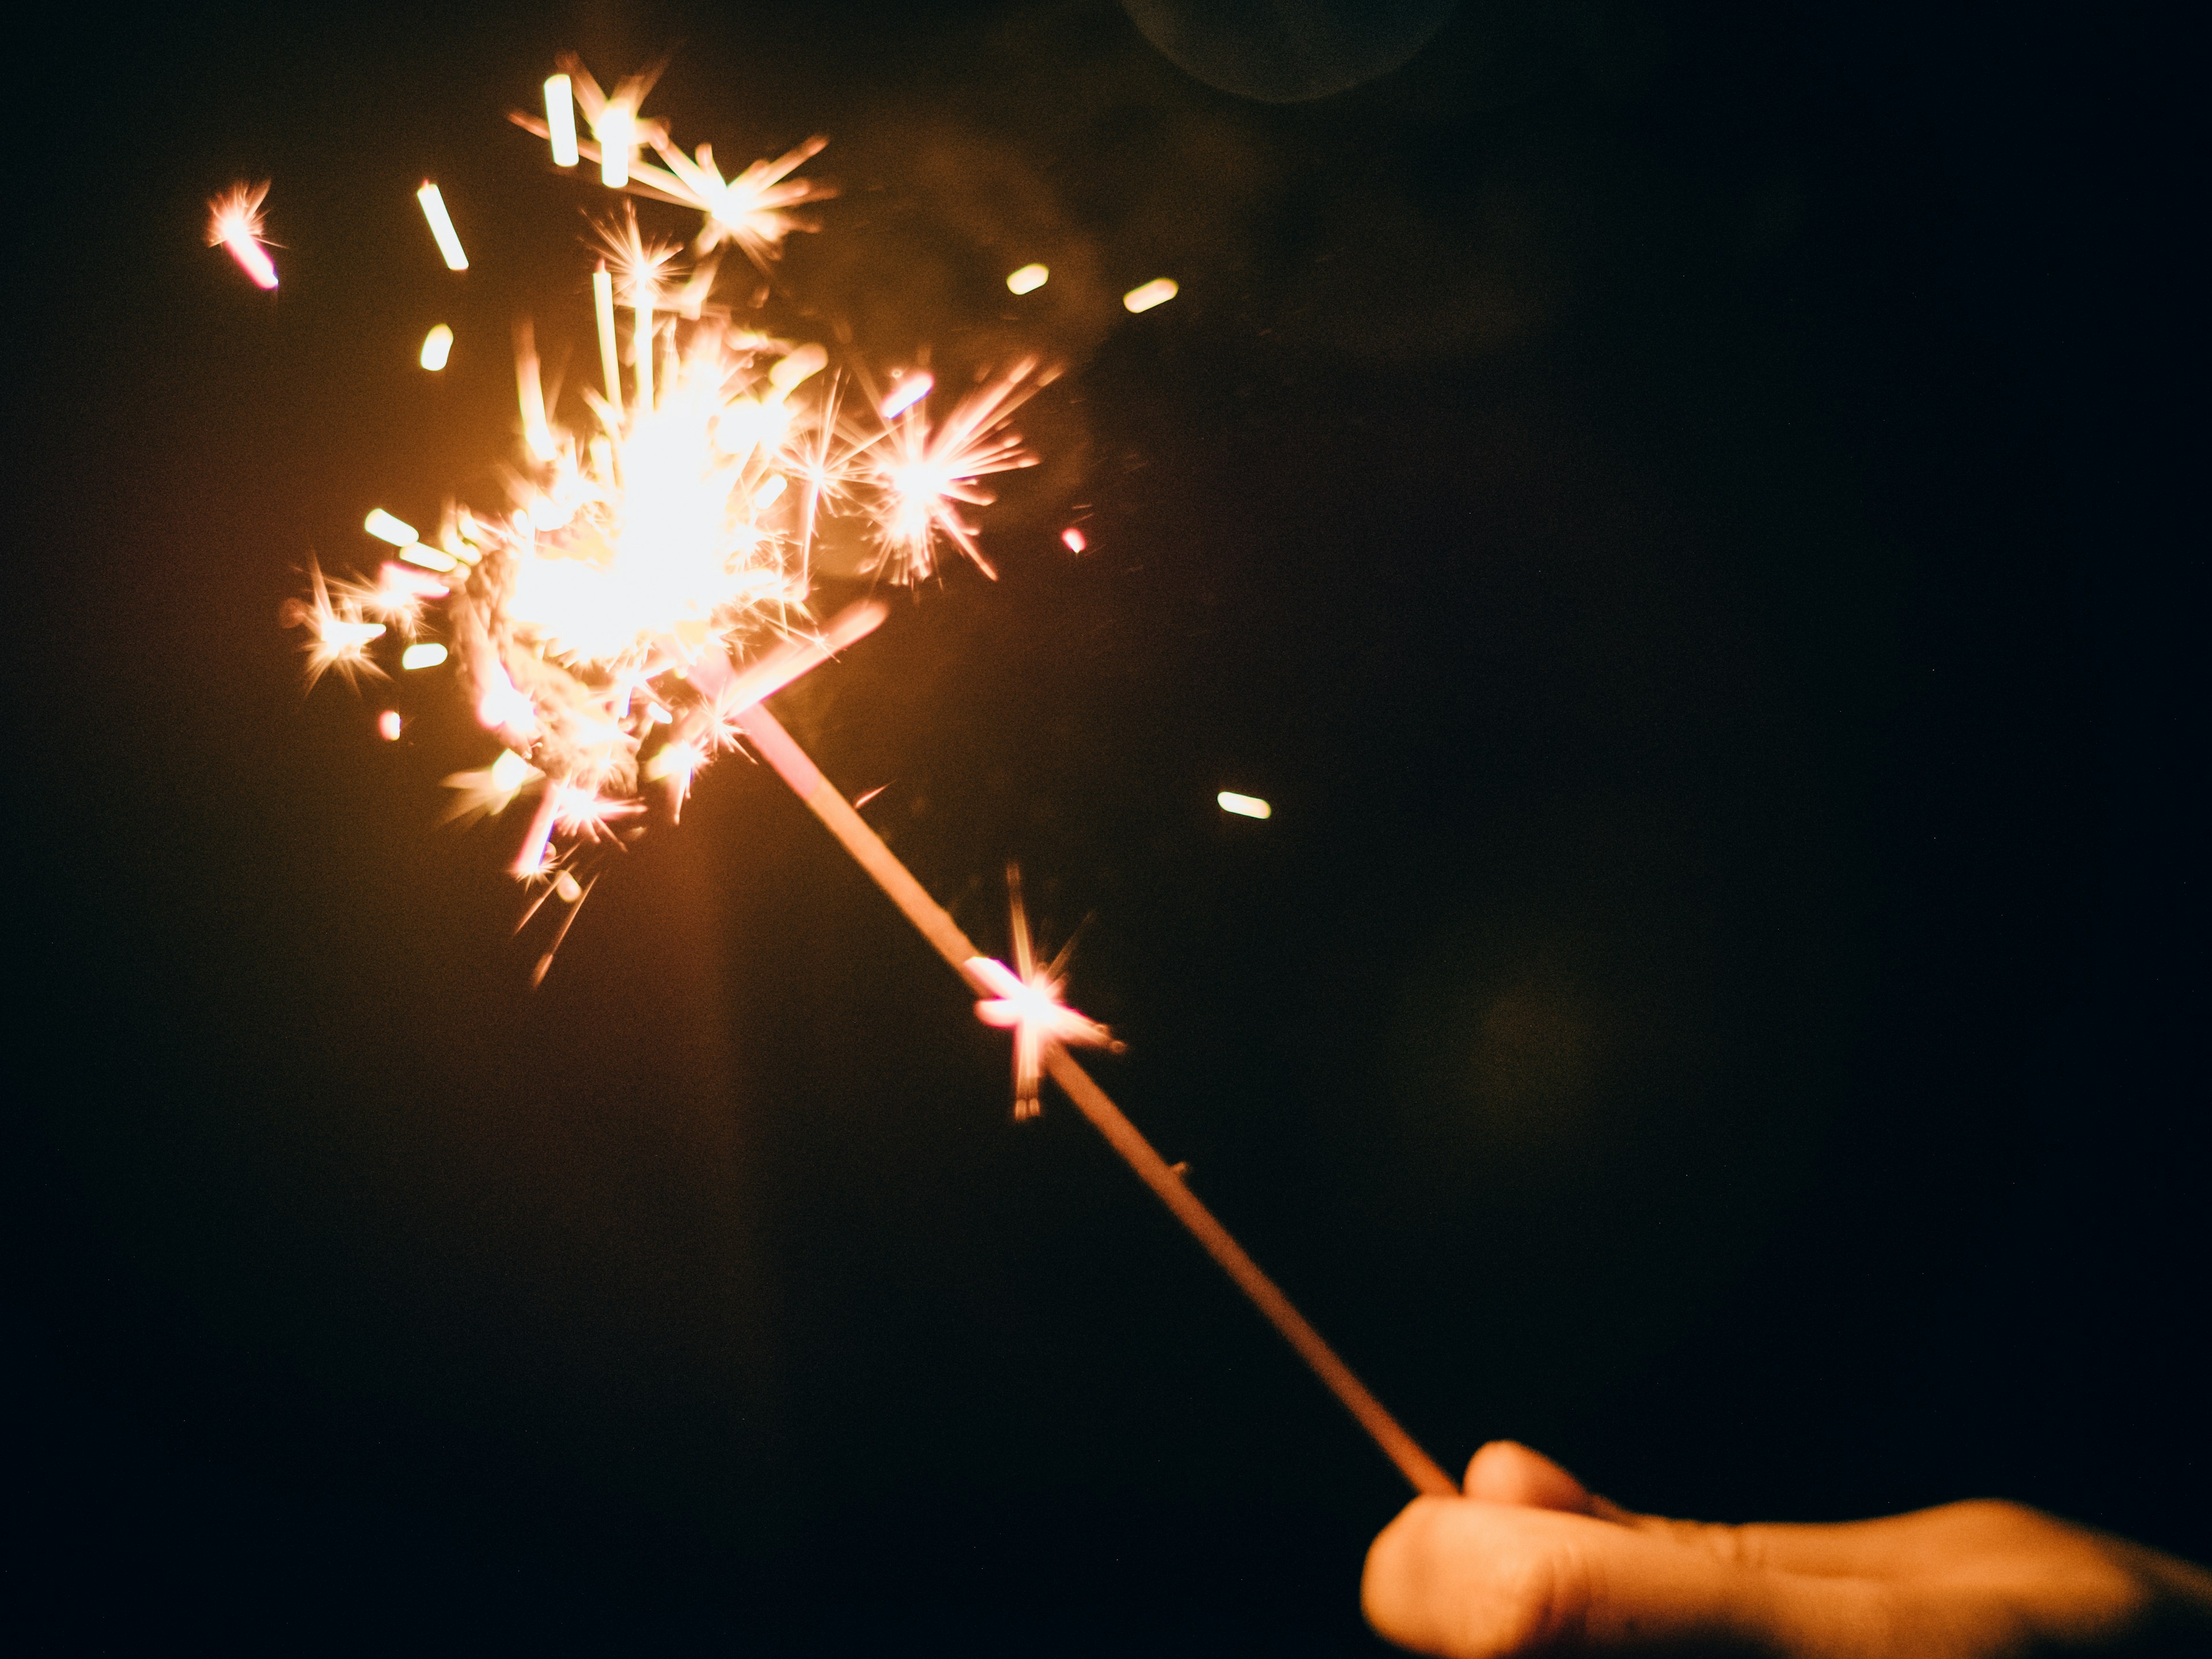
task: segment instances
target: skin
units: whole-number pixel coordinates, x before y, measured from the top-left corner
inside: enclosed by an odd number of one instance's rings
[[[1686,1652],[1778,1656],[1786,1659],[2013,1659],[2056,1653],[2212,1653],[2212,1571],[2004,1501],[1970,1501],[1884,1519],[1833,1525],[1712,1525],[1633,1514],[1590,1492],[1559,1466],[1515,1442],[1492,1442],[1471,1460],[1462,1498],[1418,1498],[1376,1537],[1366,1559],[1362,1604],[1377,1632],[1413,1651],[1455,1658]]]

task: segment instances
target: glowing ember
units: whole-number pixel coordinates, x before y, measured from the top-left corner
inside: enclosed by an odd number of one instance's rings
[[[1010,291],[1018,295],[1024,295],[1043,287],[1048,280],[1049,271],[1047,266],[1034,263],[1022,266],[1007,276],[1006,284]]]
[[[447,646],[434,642],[422,642],[406,647],[402,654],[401,664],[403,670],[420,670],[441,665],[448,659],[448,653]]]
[[[449,360],[454,337],[452,329],[447,325],[440,324],[434,326],[426,336],[422,346],[419,359],[421,367],[426,370],[437,371],[444,369]]]
[[[1069,526],[1061,532],[1060,540],[1071,553],[1080,554],[1086,550],[1087,540],[1083,532],[1078,527]]]
[[[401,715],[396,710],[386,709],[380,714],[377,722],[377,728],[381,738],[387,742],[397,741],[401,735],[403,725]]]
[[[1126,309],[1133,313],[1139,313],[1161,305],[1174,298],[1179,291],[1177,284],[1171,279],[1162,277],[1146,283],[1124,294],[1123,301]]]
[[[1218,805],[1225,812],[1250,818],[1264,820],[1272,817],[1272,806],[1266,799],[1224,790],[1217,794]]]
[[[970,975],[995,994],[976,1003],[976,1015],[988,1024],[1012,1030],[1014,1036],[1014,1117],[1018,1121],[1039,1115],[1039,1085],[1047,1055],[1054,1048],[1082,1046],[1121,1049],[1108,1028],[1066,1006],[1060,998],[1065,983],[1061,972],[1072,946],[1066,946],[1048,965],[1036,963],[1017,870],[1009,869],[1012,944],[1015,960],[1012,969],[990,957],[974,957],[965,965]]]
[[[443,259],[448,268],[455,271],[466,270],[469,264],[438,186],[426,181],[417,191],[417,197]]]
[[[210,222],[206,238],[210,246],[223,246],[250,279],[265,291],[278,287],[278,276],[262,244],[264,221],[259,210],[270,186],[265,181],[252,187],[239,183],[210,202]]]
[[[564,168],[576,167],[579,159],[571,77],[563,72],[547,78],[544,88],[550,139],[555,164]]]

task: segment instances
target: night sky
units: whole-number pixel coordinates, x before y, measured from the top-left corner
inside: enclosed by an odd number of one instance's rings
[[[2188,791],[2185,587],[2203,532],[2160,499],[2193,458],[2172,420],[2176,46],[2108,14],[2066,20],[1470,0],[1406,67],[1328,99],[1267,105],[1206,86],[1157,52],[1111,0],[908,7],[402,4],[49,26],[19,64],[39,155],[11,213],[15,791],[11,1341],[15,1620],[71,1649],[583,1646],[605,1650],[1376,1653],[1356,1604],[1362,1551],[1407,1496],[1396,1474],[1064,1100],[1012,1124],[1005,1039],[766,769],[723,762],[599,884],[540,990],[505,863],[520,827],[442,828],[441,777],[490,757],[447,670],[307,696],[280,609],[307,569],[372,566],[362,514],[501,502],[514,432],[510,324],[525,313],[570,386],[595,374],[582,237],[609,198],[505,121],[571,47],[605,79],[672,58],[647,108],[733,167],[822,131],[839,196],[788,249],[762,317],[884,367],[927,361],[945,386],[1030,349],[1066,369],[1019,423],[1043,458],[983,518],[999,581],[957,567],[775,710],[975,939],[1003,951],[1009,859],[1053,945],[1079,928],[1069,996],[1129,1042],[1095,1074],[1447,1468],[1500,1436],[1537,1444],[1630,1506],[1720,1519],[1848,1517],[1975,1495],[2010,1496],[2204,1559],[2212,1439],[2194,1347],[2208,1267]],[[209,195],[264,177],[283,288],[262,295],[201,238]],[[412,196],[437,178],[475,263],[442,269]],[[1180,296],[1133,317],[1117,296],[1164,273]],[[442,376],[414,361],[435,321],[459,337]],[[1271,799],[1267,823],[1224,817],[1220,788]],[[1002,277],[1034,259],[1053,281],[1017,301]]]

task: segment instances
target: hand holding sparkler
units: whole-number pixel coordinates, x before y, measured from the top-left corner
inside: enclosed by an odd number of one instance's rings
[[[1590,1492],[1558,1464],[1514,1442],[1492,1442],[1471,1460],[1462,1496],[1417,1498],[1373,1542],[1364,1574],[1363,1604],[1376,1631],[1401,1645],[1450,1659],[1505,1659],[1505,1656],[1680,1653],[1686,1644],[1806,1659],[1996,1659],[2032,1651],[2142,1652],[2147,1641],[2173,1655],[2212,1647],[2212,1572],[2188,1562],[2006,1502],[1960,1503],[1879,1520],[1832,1525],[1711,1525],[1635,1514]]]

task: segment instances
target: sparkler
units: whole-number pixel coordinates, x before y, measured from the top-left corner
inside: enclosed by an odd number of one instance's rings
[[[842,520],[874,554],[879,579],[911,585],[934,575],[948,547],[994,576],[965,510],[993,501],[982,480],[1036,462],[1008,422],[1050,375],[1031,357],[985,377],[939,418],[930,374],[909,369],[886,395],[848,396],[872,384],[857,365],[834,366],[825,347],[741,326],[712,300],[717,250],[732,242],[764,271],[789,233],[813,228],[789,210],[832,192],[793,173],[823,147],[817,137],[725,180],[705,144],[686,156],[640,108],[655,75],[629,77],[609,94],[572,58],[545,88],[550,121],[512,118],[552,144],[556,165],[597,160],[605,185],[702,213],[687,270],[676,245],[647,240],[633,210],[602,229],[592,290],[605,392],[582,392],[588,422],[562,426],[541,386],[533,331],[519,325],[515,349],[522,451],[504,511],[447,507],[433,536],[379,507],[362,528],[398,550],[372,581],[329,582],[311,566],[309,596],[288,605],[285,622],[307,629],[307,677],[382,675],[372,647],[398,638],[406,671],[453,660],[480,723],[504,746],[487,766],[448,776],[452,820],[495,819],[535,797],[510,872],[532,893],[521,926],[556,900],[564,909],[532,976],[542,980],[608,857],[635,837],[656,797],[676,816],[700,771],[743,741],[773,767],[975,994],[981,1018],[1013,1032],[1016,1118],[1034,1116],[1048,1074],[1314,1370],[1419,1491],[1456,1490],[1069,1054],[1073,1046],[1118,1048],[1110,1033],[1062,1001],[1066,955],[1039,963],[1014,884],[1012,967],[979,951],[787,733],[763,701],[877,628],[887,613],[871,599],[818,622],[810,611],[813,544],[827,523]],[[242,265],[257,232],[258,193],[217,222]],[[422,201],[450,265],[465,265],[434,185]],[[623,385],[617,306],[629,311],[630,386]],[[1164,279],[1127,296],[1133,312],[1175,292]],[[567,124],[571,97],[594,135],[587,144]]]

